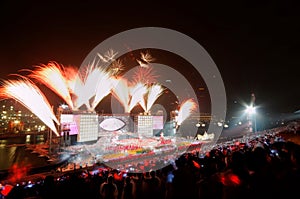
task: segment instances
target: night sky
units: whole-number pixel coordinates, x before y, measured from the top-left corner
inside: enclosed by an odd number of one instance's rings
[[[17,73],[19,69],[29,68],[35,65],[52,61],[56,61],[64,65],[70,65],[79,66],[88,53],[99,43],[109,37],[122,31],[138,27],[153,26],[168,28],[182,32],[194,39],[205,48],[218,67],[223,78],[226,90],[229,110],[233,110],[237,104],[244,102],[249,103],[252,91],[256,96],[256,103],[265,112],[277,113],[286,112],[294,112],[300,109],[299,75],[300,59],[300,17],[299,6],[292,1],[249,1],[243,5],[238,1],[210,3],[185,3],[185,1],[172,1],[163,3],[155,3],[151,1],[141,1],[137,3],[115,2],[102,4],[91,1],[83,1],[79,3],[72,1],[64,3],[48,3],[37,1],[39,3],[27,3],[31,1],[17,3],[1,1],[0,6],[0,61],[1,69],[0,78],[7,79],[9,74]]]

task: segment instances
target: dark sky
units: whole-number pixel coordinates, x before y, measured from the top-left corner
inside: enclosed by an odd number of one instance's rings
[[[226,89],[229,109],[234,107],[234,101],[241,102],[250,102],[250,93],[254,92],[256,96],[256,103],[262,107],[266,112],[293,112],[300,109],[299,75],[300,57],[300,17],[299,6],[293,1],[277,1],[244,1],[244,5],[238,1],[207,3],[187,3],[183,1],[172,1],[161,3],[155,3],[151,1],[142,1],[138,3],[116,2],[102,4],[95,1],[83,1],[79,3],[72,1],[61,3],[48,3],[36,1],[37,3],[1,1],[0,6],[0,60],[1,70],[0,77],[6,79],[8,74],[15,73],[20,69],[29,68],[34,65],[51,61],[56,61],[64,65],[72,65],[79,66],[87,54],[99,43],[109,37],[120,32],[133,28],[148,26],[155,26],[169,28],[179,31],[193,38],[206,49],[220,70]]]

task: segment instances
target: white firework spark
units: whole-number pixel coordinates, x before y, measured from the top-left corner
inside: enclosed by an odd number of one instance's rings
[[[148,68],[149,67],[148,63],[145,63],[140,60],[137,59],[136,61],[137,61],[140,66],[140,67],[144,68]]]
[[[78,110],[81,106],[85,105],[89,111],[93,111],[94,109],[101,100],[104,97],[109,94],[111,88],[110,84],[105,81],[110,79],[110,73],[100,68],[95,61],[90,65],[85,67],[80,70],[68,67],[64,67],[54,62],[52,62],[47,65],[43,65],[35,68],[37,69],[32,71],[29,77],[36,79],[38,82],[42,83],[52,90],[64,100],[69,106],[71,110]],[[96,101],[89,102],[94,96]]]
[[[193,99],[189,99],[187,100],[186,100],[182,102],[178,111],[177,122],[176,120],[177,124],[177,125],[181,125],[183,121],[187,119],[191,114],[192,112],[196,110],[197,106],[197,105]]]
[[[142,53],[141,51],[141,60],[142,60],[147,63],[151,63],[152,62],[156,60],[150,55],[152,54],[146,53]]]
[[[161,85],[157,84],[153,84],[147,88],[147,94],[146,92],[145,96],[141,102],[140,100],[140,104],[143,109],[147,114],[151,108],[156,100],[162,95],[164,90]]]
[[[110,94],[113,87],[113,83],[112,78],[110,74],[98,68],[96,72],[98,75],[98,76],[95,83],[94,83],[96,86],[95,90],[96,89],[94,97],[92,104],[92,109],[95,109],[96,107],[100,102],[103,98]]]
[[[147,97],[147,107],[146,112],[150,112],[149,111],[154,103],[158,98],[161,94],[162,95],[164,89],[160,86],[162,85],[154,84],[150,86],[149,89]]]
[[[84,79],[78,80],[78,85],[74,85],[76,86],[75,91],[75,93],[77,96],[76,104],[77,108],[81,107],[82,105],[86,105],[87,109],[91,111],[92,109],[92,107],[89,102],[92,97],[94,97],[97,90],[99,80],[99,78],[100,80],[104,73],[100,68],[93,66],[95,65],[90,65],[92,66],[88,66],[83,77],[84,77]]]
[[[128,85],[128,81],[125,79],[122,78],[114,80],[115,81],[114,86],[112,90],[112,95],[122,104],[124,108],[124,112],[128,113],[130,112],[129,107],[130,94],[130,90]]]
[[[115,61],[115,58],[118,53],[111,49],[109,50],[103,55],[102,55],[99,53],[97,53],[98,56],[102,62],[106,63]]]
[[[124,70],[124,66],[121,60],[118,59],[113,62],[112,63],[110,69],[110,70],[112,74],[112,75],[117,76],[120,72]]]
[[[59,135],[55,126],[54,122],[59,123],[49,103],[46,98],[37,86],[35,85],[29,80],[24,77],[22,80],[8,80],[4,81],[2,86],[0,89],[1,97],[6,98],[11,98],[16,100],[33,113],[58,136]]]
[[[141,51],[141,55],[140,59],[141,60],[137,59],[136,60],[140,66],[140,67],[144,68],[148,68],[150,63],[154,61],[155,59],[148,53],[142,53]]]
[[[137,84],[131,87],[130,92],[131,100],[130,98],[129,109],[130,111],[140,102],[143,100],[144,96],[147,92],[147,88],[144,84],[140,83],[137,83]]]

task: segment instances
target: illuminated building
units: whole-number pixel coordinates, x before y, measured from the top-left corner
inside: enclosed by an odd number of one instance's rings
[[[17,102],[13,100],[4,100],[0,101],[0,132],[13,132],[15,133],[27,131],[41,131],[45,130],[46,126],[41,122],[39,118],[23,107]]]

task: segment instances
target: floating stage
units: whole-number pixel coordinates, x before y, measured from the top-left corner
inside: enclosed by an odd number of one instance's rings
[[[135,137],[129,134],[127,134],[125,139],[119,139],[124,133],[120,134],[116,134],[100,138],[96,143],[88,145],[76,145],[67,147],[66,150],[78,154],[69,163],[84,166],[96,164],[104,164],[111,168],[135,172],[143,172],[155,169],[158,169],[168,165],[178,157],[187,152],[200,151],[203,144],[210,143],[210,140],[190,140],[180,137],[163,137],[165,136],[157,137]]]
[[[170,125],[166,128],[164,125],[165,121],[163,115],[144,115],[140,114],[136,115],[127,114],[111,115],[99,115],[93,113],[89,114],[61,114],[61,120],[62,126],[66,127],[61,132],[64,141],[69,143],[62,147],[66,153],[78,154],[70,160],[70,164],[74,164],[82,166],[89,166],[100,163],[112,168],[130,170],[135,172],[140,171],[144,172],[148,167],[152,169],[157,167],[161,168],[169,164],[173,160],[182,155],[183,153],[196,150],[200,151],[201,146],[213,139],[200,139],[196,140],[193,138],[188,139],[177,135],[175,126]],[[69,142],[71,140],[76,140],[76,142]],[[146,166],[144,164],[153,166]],[[75,139],[70,138],[75,137]]]

